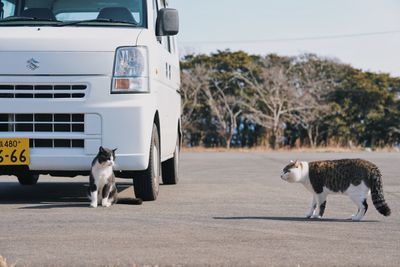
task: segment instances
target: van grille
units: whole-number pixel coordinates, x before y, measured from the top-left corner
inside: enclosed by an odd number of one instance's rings
[[[82,139],[30,139],[30,147],[33,148],[84,148],[84,140]]]
[[[0,114],[0,132],[62,132],[83,133],[85,124],[84,119],[84,114]]]
[[[84,114],[0,114],[0,132],[25,132],[32,133],[84,133],[85,118]],[[54,139],[38,138],[36,139],[30,139],[30,147],[35,148],[84,148],[84,139]]]
[[[67,99],[74,98],[72,99],[80,98],[84,98],[86,94],[87,85],[26,85],[0,84],[0,98],[9,98],[30,99],[34,98],[39,99]]]

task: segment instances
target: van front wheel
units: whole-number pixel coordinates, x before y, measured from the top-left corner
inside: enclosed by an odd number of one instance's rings
[[[151,201],[156,200],[159,191],[159,187],[161,172],[161,163],[160,142],[157,127],[154,123],[153,127],[151,141],[149,161],[148,167],[146,170],[136,173],[136,175],[133,179],[134,188],[135,196],[145,201]]]

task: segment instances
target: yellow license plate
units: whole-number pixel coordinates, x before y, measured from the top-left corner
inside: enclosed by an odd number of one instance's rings
[[[30,165],[30,159],[29,138],[0,138],[0,165]]]

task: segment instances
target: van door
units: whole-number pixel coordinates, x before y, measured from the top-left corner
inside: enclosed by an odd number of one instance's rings
[[[159,99],[159,103],[161,143],[162,161],[172,156],[176,145],[178,129],[178,125],[180,114],[180,96],[179,92],[180,84],[179,59],[176,43],[176,37],[170,36],[163,36],[161,37],[157,37],[159,54],[160,55],[159,62],[159,71],[161,72],[160,79],[162,85],[158,94]],[[159,10],[166,7],[165,1],[161,0],[154,0],[157,10]],[[155,26],[156,19],[155,17],[154,26]]]

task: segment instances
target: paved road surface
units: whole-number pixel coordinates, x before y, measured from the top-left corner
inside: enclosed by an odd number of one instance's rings
[[[296,153],[184,153],[181,160],[182,176],[181,183],[176,186],[161,186],[158,202],[145,202],[142,206],[124,205],[120,204],[109,208],[90,209],[84,196],[87,184],[87,177],[79,177],[74,179],[41,177],[36,187],[21,187],[14,177],[0,176],[0,255],[7,258],[8,263],[15,263],[20,266],[241,266],[400,266],[400,153],[364,153],[358,154]],[[353,223],[346,220],[356,209],[347,197],[331,196],[328,200],[325,219],[321,221],[311,221],[301,218],[307,211],[311,195],[300,185],[287,184],[279,179],[282,167],[291,159],[297,158],[310,160],[347,157],[361,157],[374,161],[381,169],[384,176],[384,187],[387,200],[392,209],[392,216],[387,218],[379,215],[372,205],[363,222]],[[119,180],[119,188],[127,198],[133,193],[129,180]]]

